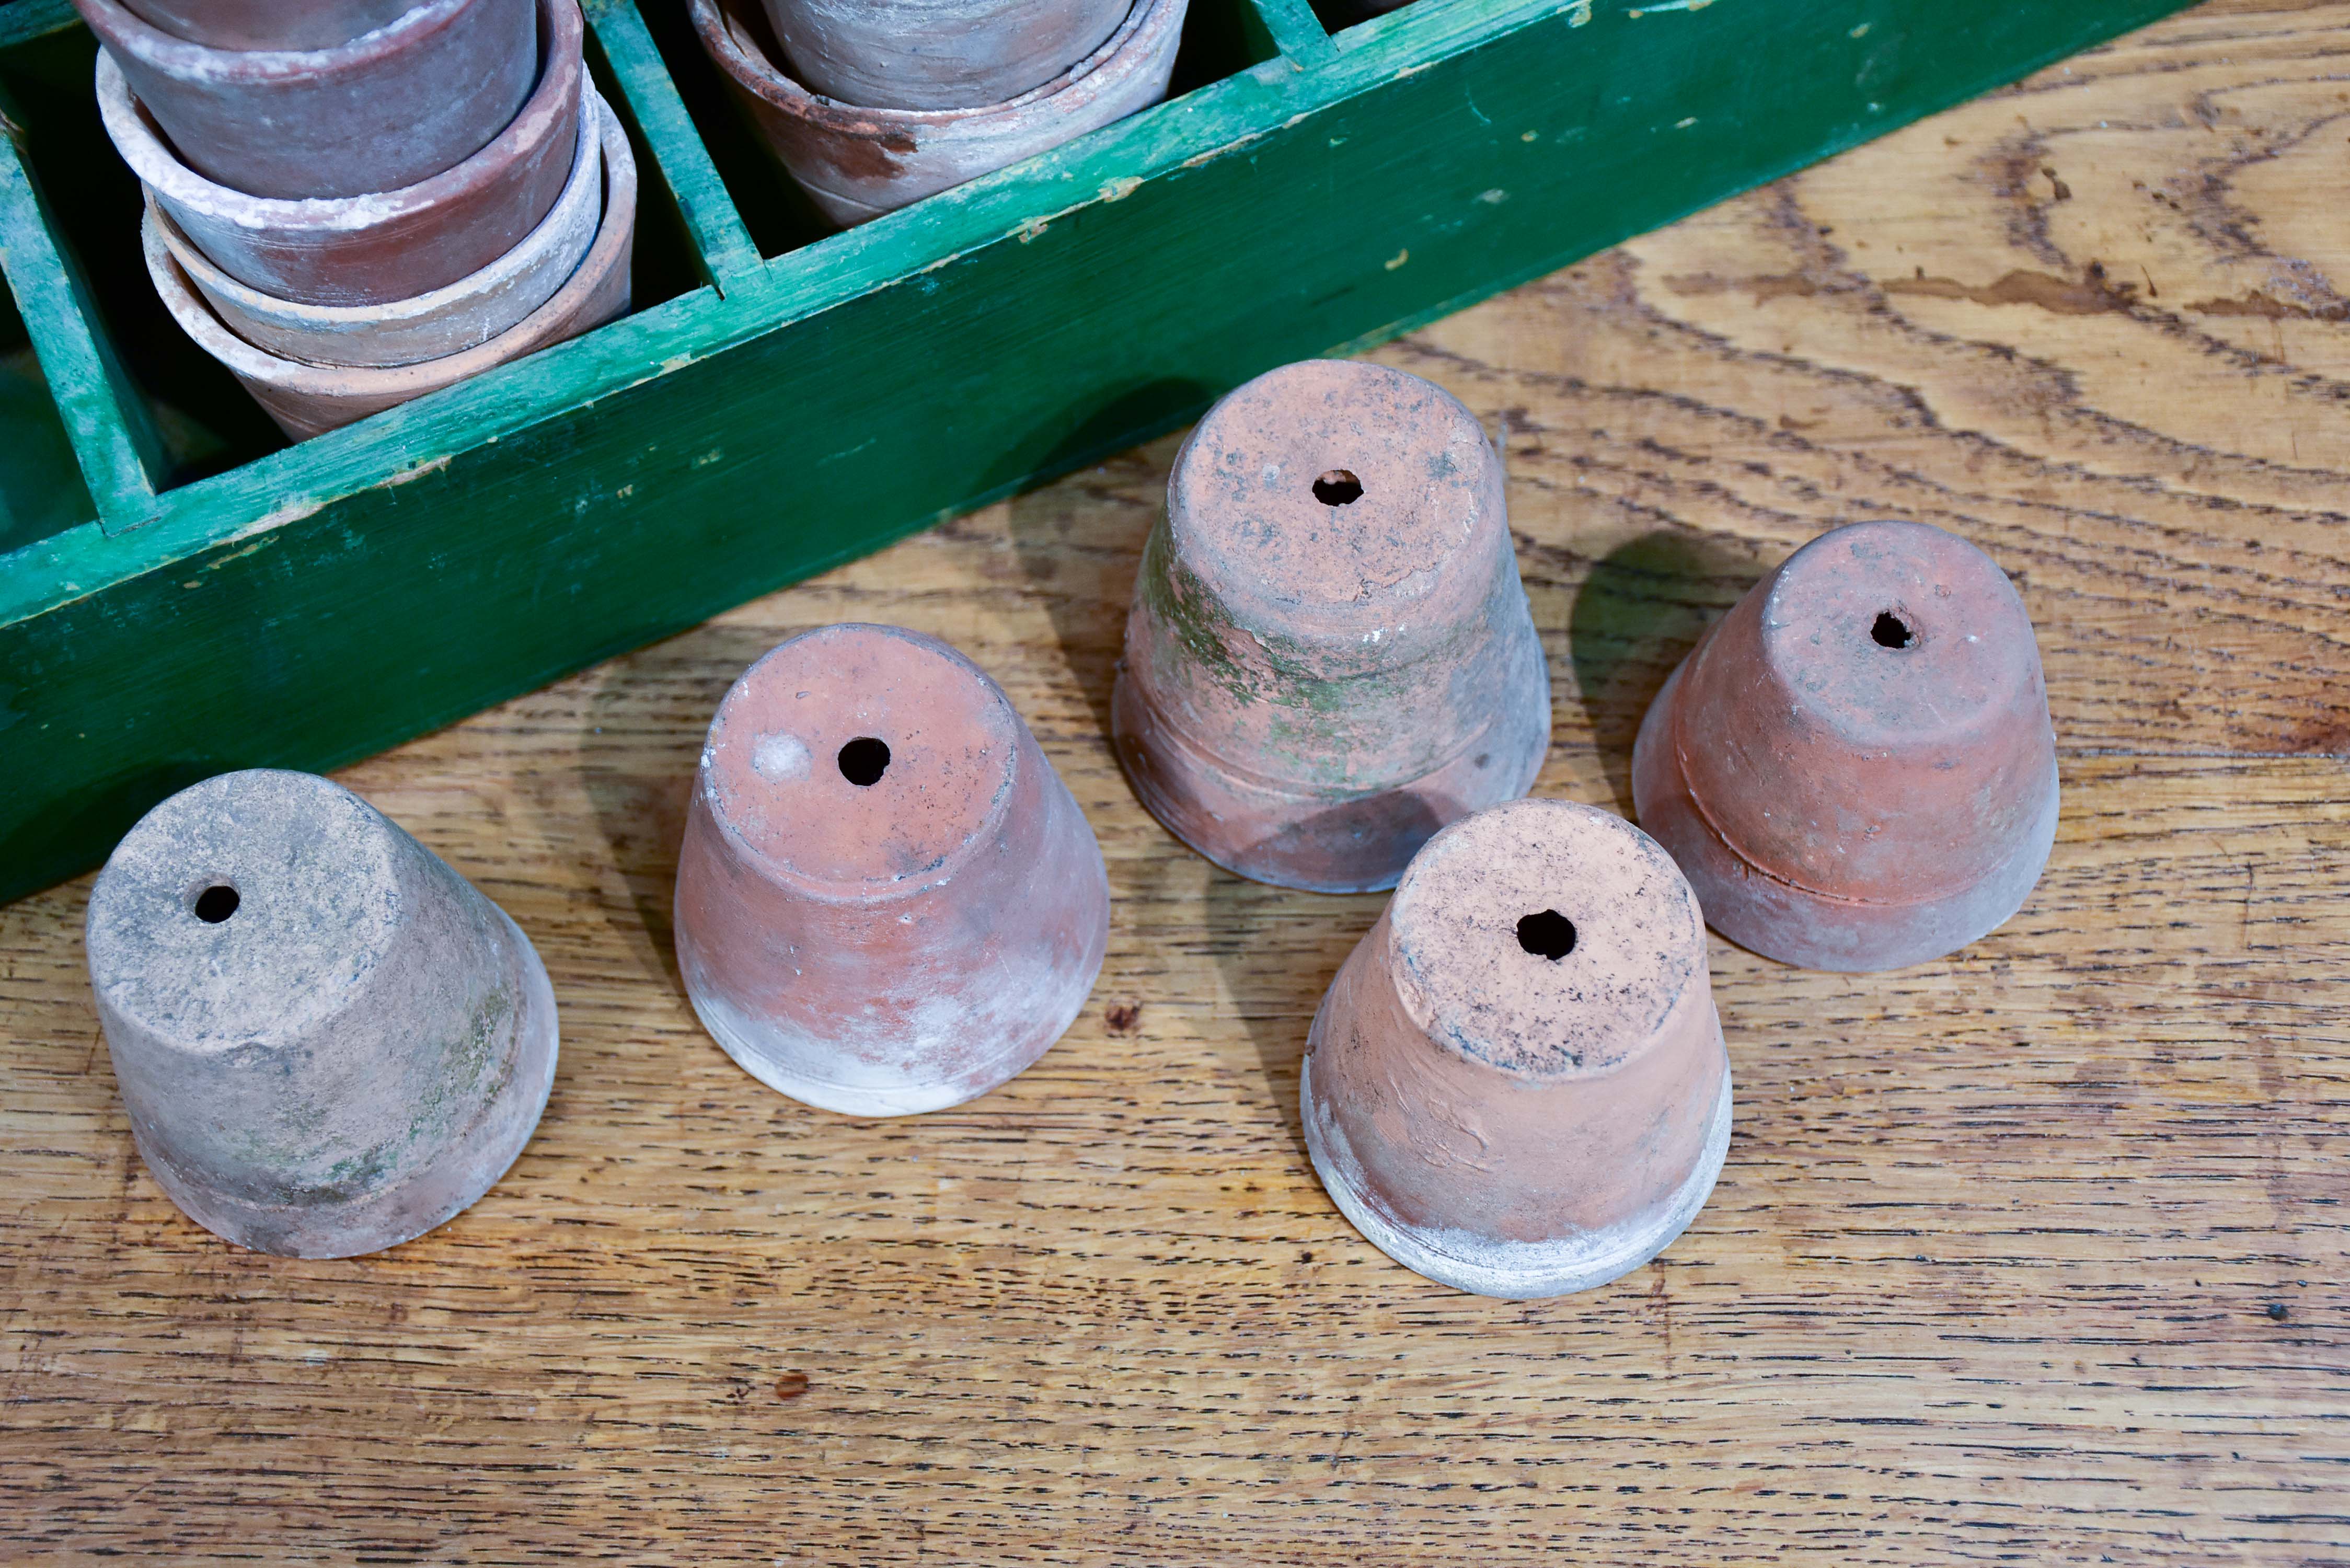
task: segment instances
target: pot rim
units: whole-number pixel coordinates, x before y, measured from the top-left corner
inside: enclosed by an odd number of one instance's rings
[[[95,85],[102,121],[115,147],[142,183],[159,199],[253,231],[359,232],[401,221],[415,213],[430,210],[485,182],[497,171],[518,162],[529,150],[559,131],[567,102],[576,102],[588,81],[583,61],[584,20],[577,0],[538,0],[544,63],[533,90],[511,122],[476,153],[437,175],[396,190],[342,197],[263,197],[217,183],[191,169],[175,153],[108,50],[99,51]]]
[[[452,385],[545,346],[546,335],[589,296],[632,244],[638,181],[635,161],[616,114],[598,99],[604,172],[604,213],[595,240],[577,269],[545,303],[506,332],[457,354],[399,367],[321,367],[285,358],[256,348],[226,328],[196,292],[152,223],[141,221],[142,246],[151,279],[175,323],[204,351],[240,377],[299,395],[329,399],[413,398]]]
[[[721,0],[690,0],[693,23],[703,43],[730,79],[771,107],[840,135],[901,143],[915,128],[969,130],[982,135],[998,131],[998,122],[1039,118],[1045,100],[1067,91],[1098,92],[1114,82],[1111,67],[1124,62],[1127,73],[1147,65],[1154,51],[1137,41],[1164,30],[1181,11],[1184,0],[1136,0],[1123,21],[1103,44],[1060,75],[1023,94],[999,103],[956,109],[903,109],[850,105],[813,93],[775,66]]]
[[[319,306],[280,297],[236,279],[214,264],[161,207],[150,191],[145,205],[172,258],[202,296],[227,297],[239,310],[291,329],[318,331],[370,325],[408,325],[425,319],[477,296],[488,294],[522,272],[559,237],[566,209],[601,195],[604,126],[612,112],[590,83],[583,90],[577,146],[565,187],[545,218],[515,246],[484,267],[454,282],[427,292],[371,306]]]
[[[160,27],[114,0],[76,0],[85,20],[110,48],[121,48],[157,71],[194,86],[230,81],[250,84],[303,81],[323,84],[371,67],[409,48],[418,37],[445,26],[468,7],[488,0],[420,0],[393,21],[338,46],[316,49],[234,50],[195,42]]]

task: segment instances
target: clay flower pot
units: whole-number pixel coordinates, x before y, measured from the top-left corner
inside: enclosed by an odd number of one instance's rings
[[[1131,0],[765,0],[765,10],[795,77],[812,91],[844,104],[912,109],[953,109],[1007,101],[1052,81],[1099,47],[1128,15]]]
[[[1711,989],[1703,922],[1694,896],[1659,845],[1613,814],[1558,800],[1524,800],[1498,806],[1448,827],[1420,850],[1381,918],[1342,966],[1312,1024],[1300,1088],[1309,1155],[1334,1202],[1365,1237],[1408,1269],[1463,1290],[1501,1297],[1550,1296],[1596,1286],[1639,1266],[1669,1246],[1700,1210],[1724,1162],[1732,1115],[1729,1063]]]
[[[723,70],[785,166],[827,215],[845,225],[858,223],[1059,145],[1137,111],[1164,98],[1180,36],[1187,0],[1141,0],[1099,48],[1043,86],[992,107],[921,110],[852,107],[814,95],[775,68],[742,0],[691,0],[693,20],[704,47]]]
[[[129,9],[152,26],[182,39],[223,50],[328,50],[400,20],[418,6],[418,0],[122,0]]]
[[[1501,465],[1473,415],[1439,386],[1374,364],[1313,359],[1261,375],[1215,405],[1183,445],[1170,478],[1166,511],[1145,547],[1113,701],[1113,732],[1120,761],[1143,805],[1191,848],[1245,877],[1335,893],[1390,888],[1419,846],[1447,823],[1527,791],[1548,750],[1549,680],[1506,525]]]
[[[328,200],[285,200],[252,196],[206,179],[182,162],[160,134],[109,54],[100,53],[96,70],[99,109],[110,139],[155,201],[187,237],[229,276],[282,300],[329,306],[379,304],[430,293],[477,272],[520,245],[552,209],[573,168],[581,100],[583,25],[576,0],[540,0],[541,65],[536,88],[513,121],[471,158],[416,183],[370,194]]]
[[[1000,688],[954,649],[908,629],[841,624],[795,637],[754,663],[723,699],[702,756],[681,853],[676,897],[676,949],[687,991],[705,1027],[737,1063],[768,1086],[809,1105],[856,1116],[899,1115],[951,1106],[1001,1085],[1036,1060],[1076,1017],[1102,964],[1107,938],[1107,885],[1103,858],[1083,815]]]
[[[2055,832],[2059,797],[2054,738],[2036,642],[2020,597],[1993,561],[1968,543],[1929,524],[1875,521],[1835,529],[1804,546],[1742,598],[1676,670],[1645,718],[1635,748],[1633,781],[1638,819],[1679,860],[1715,930],[1752,951],[1806,968],[1858,971],[1897,968],[1951,952],[1999,927],[2018,909],[2044,867]]]
[[[626,137],[611,111],[591,97],[602,142],[603,215],[593,244],[577,271],[540,306],[510,329],[462,353],[393,368],[314,366],[265,352],[226,329],[200,297],[164,242],[156,213],[151,211],[142,231],[147,265],[159,295],[179,326],[204,350],[227,367],[288,434],[299,441],[456,383],[589,330],[628,311],[637,186],[635,164]]]
[[[536,0],[427,0],[386,26],[330,48],[241,51],[207,47],[154,26],[113,0],[75,0],[78,10],[190,169],[231,190],[265,198],[347,197],[400,189],[442,173],[476,154],[515,118],[537,77]]]
[[[589,88],[569,180],[546,218],[515,249],[466,278],[428,294],[377,306],[321,306],[277,299],[224,274],[150,200],[147,218],[180,268],[224,325],[249,344],[281,358],[320,366],[398,367],[455,355],[495,337],[519,324],[578,272],[605,215],[601,148],[607,108]]]
[[[515,923],[444,863],[354,794],[317,775],[257,769],[216,776],[171,797],[147,815],[119,845],[97,880],[87,912],[86,948],[100,1019],[140,1155],[161,1188],[192,1220],[240,1246],[291,1256],[329,1259],[378,1251],[424,1233],[470,1206],[512,1165],[536,1125],[551,1090],[557,1049],[556,1002],[539,958]]]

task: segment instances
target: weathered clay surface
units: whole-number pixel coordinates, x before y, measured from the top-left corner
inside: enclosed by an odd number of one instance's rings
[[[1614,815],[1569,802],[1523,799],[1475,815],[1439,833],[1416,857],[1385,913],[1346,961],[1314,1019],[1300,1089],[1309,1151],[1327,1191],[1365,1237],[1409,1269],[1461,1289],[1508,1298],[1553,1295],[1598,1285],[1648,1262],[1680,1234],[1710,1194],[1727,1150],[1731,1100],[1728,1058],[1711,991],[1702,920],[1692,891],[1659,845]]]
[[[180,229],[230,276],[282,300],[332,306],[403,300],[449,286],[490,265],[522,243],[549,213],[571,173],[580,120],[584,27],[576,0],[540,0],[540,58],[536,85],[520,111],[486,146],[453,167],[398,189],[334,199],[280,199],[252,196],[207,179],[182,161],[136,99],[111,55],[100,52],[96,75],[100,115],[118,151]]]
[[[515,118],[537,77],[536,0],[427,0],[386,26],[328,48],[243,51],[211,47],[154,26],[114,0],[75,0],[78,8],[189,168],[234,192],[276,198],[347,197],[403,188],[449,170],[477,153]]]
[[[913,109],[953,109],[1006,102],[1051,81],[1100,47],[1129,13],[1131,0],[764,0],[765,9],[795,78],[817,94],[848,105]]]
[[[180,267],[225,327],[255,347],[282,358],[321,366],[398,367],[455,355],[491,340],[519,324],[577,273],[601,226],[605,204],[601,151],[604,109],[591,87],[582,107],[582,121],[569,180],[546,218],[513,251],[466,278],[425,295],[377,306],[326,306],[280,300],[222,273],[150,199],[149,220]]]
[[[690,0],[699,37],[790,173],[828,218],[851,226],[1052,148],[1138,111],[1164,98],[1180,38],[1188,0],[1140,0],[1100,47],[1043,86],[992,107],[929,110],[854,107],[812,94],[774,67],[774,46],[752,0]]]
[[[1221,866],[1260,880],[1318,891],[1391,888],[1417,849],[1445,824],[1528,790],[1547,752],[1551,717],[1548,677],[1507,531],[1501,466],[1476,419],[1441,387],[1369,363],[1314,359],[1268,372],[1218,402],[1186,441],[1170,477],[1166,512],[1145,548],[1112,706],[1118,754],[1144,805],[1183,841]]]
[[[313,50],[331,48],[397,22],[419,7],[416,0],[122,0],[127,8],[155,27],[189,41],[227,50]]]
[[[2054,743],[2035,638],[2019,596],[1994,562],[1970,544],[1927,524],[1874,521],[1836,529],[1807,544],[1742,599],[1679,667],[1646,715],[1635,747],[1633,782],[1639,821],[1677,857],[1715,929],[1754,952],[1814,969],[1873,971],[1930,960],[1974,941],[2012,918],[2036,882],[2053,845],[2059,803]]]
[[[577,271],[547,299],[510,330],[458,354],[393,368],[316,366],[270,354],[230,332],[208,308],[172,254],[151,209],[142,228],[145,260],[159,295],[179,326],[209,354],[227,367],[286,433],[298,440],[331,430],[465,379],[586,332],[628,312],[638,180],[632,153],[619,120],[590,88],[590,116],[602,135],[603,217],[595,240]]]
[[[1108,892],[1104,860],[1083,815],[999,687],[952,648],[904,628],[850,624],[807,632],[764,655],[728,691],[710,729],[690,810],[676,892],[677,955],[690,996],[705,1026],[741,1066],[780,1093],[825,1108],[863,1116],[915,1113],[958,1104],[1001,1085],[1041,1056],[1080,1011],[1107,951]]]
[[[511,1166],[536,1125],[551,1089],[558,1044],[555,1000],[540,960],[515,922],[431,852],[348,790],[316,775],[260,769],[220,775],[174,795],[143,817],[110,857],[90,896],[85,941],[100,1019],[140,1154],[159,1184],[190,1218],[229,1241],[267,1252],[324,1259],[375,1251],[424,1233],[468,1207]]]

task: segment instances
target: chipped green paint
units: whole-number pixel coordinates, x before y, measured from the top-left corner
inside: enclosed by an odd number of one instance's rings
[[[116,334],[140,285],[61,240],[52,205],[106,187],[122,210],[79,214],[125,247],[137,213],[122,175],[19,183],[0,212],[0,252],[94,501],[93,514],[0,556],[0,894],[16,896],[94,864],[142,810],[194,777],[244,765],[329,769],[1175,426],[1274,363],[1368,345],[2179,8],[2181,0],[1736,0],[1644,18],[1576,0],[1422,0],[1330,36],[1302,0],[1192,0],[1182,95],[1153,110],[853,231],[813,240],[773,171],[740,152],[741,129],[691,99],[663,68],[668,12],[591,0],[603,84],[639,141],[646,194],[637,269],[650,307],[581,339],[314,441],[186,477],[185,452],[145,440],[140,387],[113,372],[145,346]],[[0,73],[75,41],[62,0],[0,5]],[[93,138],[25,109],[21,145],[67,169]],[[86,73],[53,101],[87,115]]]

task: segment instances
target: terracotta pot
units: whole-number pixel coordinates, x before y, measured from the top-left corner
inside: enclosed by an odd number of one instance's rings
[[[258,51],[213,48],[157,28],[113,0],[75,0],[78,8],[190,169],[231,190],[265,198],[347,197],[400,189],[447,171],[478,152],[515,118],[537,77],[536,0],[428,0],[387,26],[331,48]]]
[[[177,160],[130,91],[110,55],[101,54],[97,66],[98,98],[109,137],[155,200],[190,240],[231,277],[283,300],[322,306],[369,305],[405,299],[449,286],[485,267],[520,244],[551,210],[572,170],[579,114],[583,26],[576,0],[541,0],[542,67],[536,89],[504,132],[455,167],[400,189],[336,200],[280,200],[251,196],[206,180]]]
[[[582,110],[582,126],[568,182],[548,216],[513,251],[470,276],[426,295],[379,306],[320,306],[279,300],[223,274],[150,200],[149,220],[180,267],[224,326],[247,342],[280,357],[318,366],[397,367],[447,357],[486,342],[519,324],[577,272],[599,229],[604,211],[600,116],[607,113],[591,87]]]
[[[962,109],[917,110],[849,107],[811,94],[774,67],[743,9],[746,0],[691,0],[692,17],[704,47],[723,71],[787,170],[828,217],[853,225],[1064,143],[1157,102],[1165,93],[1179,44],[1187,0],[1141,0],[1101,47],[1044,86],[997,105]]]
[[[1310,360],[1266,373],[1219,401],[1182,446],[1170,478],[1166,511],[1145,548],[1113,701],[1112,727],[1120,760],[1142,804],[1188,846],[1243,877],[1336,893],[1390,888],[1418,848],[1447,823],[1527,791],[1544,760],[1550,730],[1549,679],[1506,527],[1501,466],[1475,417],[1440,387],[1396,369],[1348,361]]]
[[[704,1025],[738,1064],[782,1095],[858,1116],[918,1113],[959,1104],[1001,1085],[1036,1060],[1077,1016],[1106,954],[1108,898],[1105,865],[1087,820],[1001,689],[957,650],[915,632],[890,627],[840,624],[801,635],[766,654],[733,685],[711,725],[690,809],[676,891],[676,950],[687,990]]]
[[[175,36],[216,49],[328,49],[391,25],[419,7],[419,0],[303,0],[297,5],[286,5],[286,0],[121,0],[142,21]]]
[[[226,366],[288,434],[297,440],[328,431],[465,379],[589,330],[628,311],[637,184],[634,160],[615,116],[598,104],[604,176],[603,218],[593,244],[577,272],[543,304],[508,331],[459,354],[396,368],[317,367],[265,352],[228,331],[204,304],[172,255],[151,214],[142,230],[148,270],[175,322],[208,353]]]
[[[795,78],[816,93],[848,105],[917,109],[951,109],[1002,103],[1045,85],[1097,50],[1128,15],[1131,0],[764,0],[765,9]]]
[[[1996,929],[2014,913],[2037,880],[2053,844],[2059,802],[2054,738],[2035,638],[2018,594],[1993,561],[1965,541],[1922,523],[1871,522],[1836,529],[1807,544],[1741,600],[1676,670],[1647,714],[1636,743],[1633,781],[1639,820],[1679,861],[1716,931],[1755,952],[1804,967],[1841,971],[1887,970],[1941,956]]]
[[[471,1205],[512,1165],[536,1125],[551,1090],[557,1049],[556,1002],[541,961],[515,922],[435,856],[350,791],[316,775],[260,769],[216,776],[171,797],[143,817],[114,851],[90,894],[85,943],[100,1019],[140,1155],[161,1187],[192,1220],[236,1244],[289,1256],[331,1259],[381,1250],[430,1231]]]
[[[418,7],[418,0],[122,0],[128,8],[147,23],[179,38],[224,50],[328,50],[400,20]]]
[[[1309,1153],[1333,1200],[1364,1236],[1405,1267],[1460,1289],[1503,1297],[1550,1296],[1596,1286],[1641,1265],[1670,1244],[1700,1210],[1724,1162],[1732,1113],[1729,1063],[1710,985],[1704,929],[1695,897],[1658,843],[1612,814],[1558,800],[1526,800],[1499,805],[1445,829],[1419,851],[1385,913],[1344,964],[1312,1023],[1300,1090]]]

